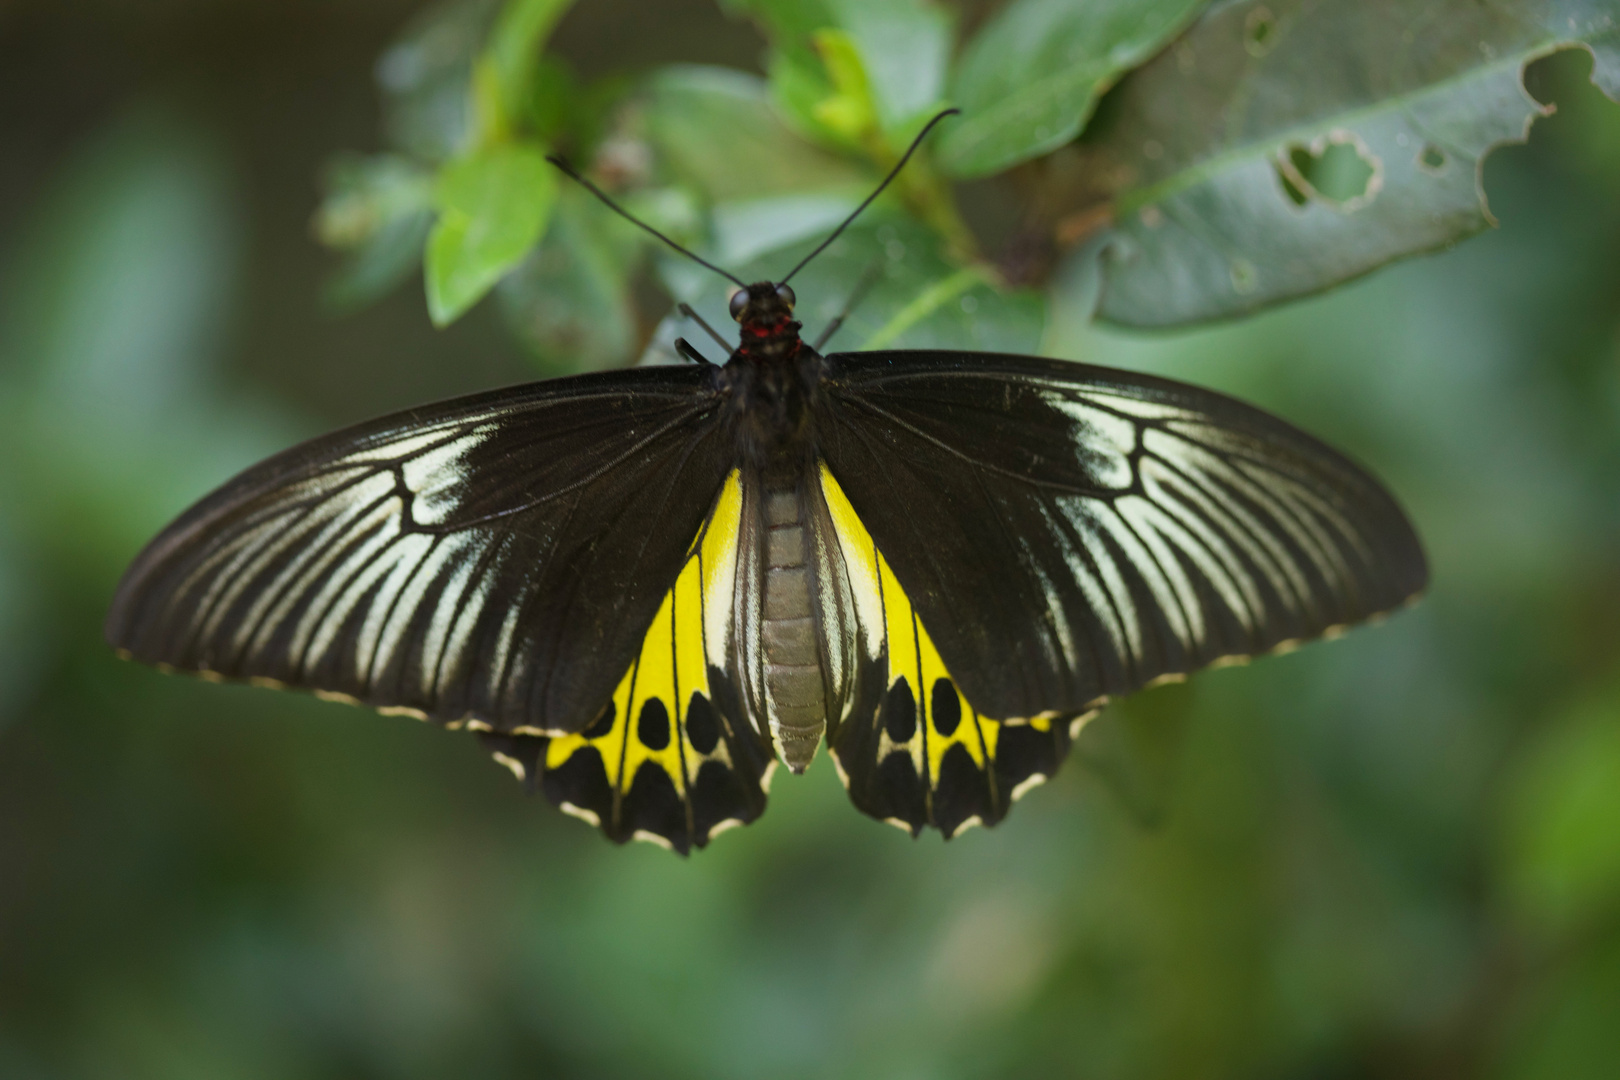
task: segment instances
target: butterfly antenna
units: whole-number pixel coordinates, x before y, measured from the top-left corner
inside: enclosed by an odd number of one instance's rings
[[[960,109],[950,108],[941,112],[928,121],[893,168],[873,192],[819,245],[796,265],[778,284],[783,286],[808,263],[829,246],[886,188],[898,175],[932,129],[946,117],[960,114]]]
[[[548,155],[547,160],[565,174],[583,186],[613,211],[658,239],[675,251],[726,278],[740,287],[747,288],[746,284],[734,275],[697,255],[658,230],[635,217],[620,206],[596,185],[577,171],[567,160],[559,155]]]

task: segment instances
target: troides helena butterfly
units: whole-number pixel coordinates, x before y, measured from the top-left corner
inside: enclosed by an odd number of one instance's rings
[[[121,582],[105,627],[110,642],[131,658],[207,677],[295,687],[473,731],[517,775],[615,840],[650,839],[683,852],[761,814],[776,761],[802,773],[823,739],[856,807],[915,833],[997,824],[1020,794],[1055,773],[1080,725],[1109,698],[1204,667],[1289,647],[1394,609],[1423,589],[1427,568],[1416,534],[1391,496],[1361,468],[1283,421],[1227,397],[1168,380],[1044,358],[933,351],[824,354],[800,338],[788,279],[742,286],[731,301],[741,340],[725,363],[618,370],[516,387],[411,410],[304,443],[247,470],[183,514],[142,551]]]

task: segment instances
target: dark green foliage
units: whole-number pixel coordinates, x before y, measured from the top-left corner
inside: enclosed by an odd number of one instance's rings
[[[628,362],[654,312],[635,286],[650,251],[667,292],[698,305],[713,291],[644,236],[615,240],[570,218],[593,212],[578,199],[556,210],[555,237],[525,262],[552,220],[554,188],[538,178],[540,150],[564,149],[621,199],[691,207],[681,233],[716,258],[748,261],[747,274],[782,274],[791,262],[750,258],[828,224],[894,160],[923,122],[946,104],[960,108],[908,170],[885,205],[933,236],[906,249],[937,254],[929,267],[911,266],[904,285],[875,292],[845,345],[934,346],[939,326],[916,311],[977,282],[974,316],[997,324],[996,339],[1038,341],[1049,315],[1163,327],[1237,314],[1324,289],[1402,257],[1445,246],[1490,224],[1479,173],[1492,148],[1519,139],[1540,109],[1518,86],[1523,64],[1564,44],[1583,44],[1599,58],[1593,80],[1620,95],[1620,37],[1611,0],[1347,4],[1182,0],[1019,0],[998,6],[963,36],[960,16],[930,0],[729,0],[732,14],[755,20],[770,42],[763,81],[741,71],[677,66],[584,87],[539,51],[562,0],[467,1],[416,24],[381,65],[395,145],[438,174],[436,227],[425,251],[429,308],[437,324],[450,323],[509,273],[524,280],[505,291],[505,311],[549,371]],[[422,230],[421,184],[386,186],[391,158],[335,174],[322,235],[357,252],[338,289],[347,296],[377,292],[400,278],[402,250]],[[966,226],[949,180],[998,175],[1017,182],[1001,236],[982,237]],[[577,258],[584,280],[561,290],[535,288],[563,258]],[[546,332],[566,291],[580,315],[559,333]],[[880,262],[884,246],[850,236],[854,257]],[[670,355],[669,325],[654,332],[648,356]],[[612,319],[618,327],[588,332],[582,323]]]
[[[1616,656],[1620,654],[1620,111],[1588,82],[1592,60],[1576,49],[1531,66],[1532,90],[1559,110],[1486,160],[1482,180],[1500,231],[1244,321],[1147,337],[1090,325],[1084,249],[1103,204],[1090,174],[1065,171],[1104,139],[1142,67],[1124,75],[1079,142],[955,193],[970,221],[1008,185],[1047,237],[1075,244],[1010,293],[973,275],[1005,265],[994,228],[963,258],[907,193],[806,272],[799,293],[813,331],[875,261],[885,274],[835,345],[857,348],[941,282],[971,285],[893,342],[935,344],[982,326],[1004,344],[1173,375],[1246,397],[1329,439],[1389,478],[1425,536],[1436,574],[1423,606],[1345,640],[1144,694],[1082,732],[1067,770],[996,830],[917,842],[853,814],[827,763],[774,787],[768,823],[728,833],[688,862],[642,844],[619,849],[525,793],[473,740],[303,697],[164,677],[111,658],[99,630],[117,575],[152,532],[217,481],[299,437],[416,402],[528,377],[486,310],[434,332],[415,293],[335,322],[320,313],[305,220],[315,150],[372,143],[299,108],[300,58],[363,6],[234,2],[219,9],[277,10],[282,32],[180,33],[176,3],[141,9],[220,100],[154,104],[121,82],[69,121],[56,111],[137,50],[98,51],[89,21],[62,15],[55,53],[42,30],[62,5],[24,2],[0,40],[6,210],[0,218],[0,1076],[22,1080],[279,1080],[693,1077],[1181,1080],[1185,1077],[1596,1080],[1614,1073],[1620,980]],[[524,144],[565,150],[661,227],[744,265],[789,265],[881,165],[881,157],[772,114],[827,183],[717,197],[694,171],[744,151],[694,125],[682,165],[654,121],[667,68],[634,85],[573,75],[574,108],[527,107],[512,124]],[[341,181],[360,209],[334,232],[364,255],[367,222],[394,221],[420,259],[432,176],[462,146],[470,62],[462,58],[438,106],[385,99],[390,160]],[[667,300],[640,273],[653,266],[678,296],[724,297],[724,287],[583,215],[605,258],[584,302],[638,313],[622,337],[546,356],[547,373],[668,341]],[[788,62],[823,63],[799,38],[773,48],[746,96],[776,101]],[[1289,43],[1288,6],[1271,2],[1240,38],[1277,56]],[[1290,214],[1339,212],[1291,199],[1268,155],[1249,190]],[[562,185],[545,236],[496,290],[516,290],[574,211]],[[359,83],[384,27],[369,22],[331,61]],[[1475,169],[1452,144],[1425,137],[1411,159],[1443,176]],[[87,56],[71,93],[27,54]],[[1309,154],[1330,124],[1286,131],[1277,144]],[[67,129],[45,154],[34,112]],[[413,265],[377,254],[378,281]]]

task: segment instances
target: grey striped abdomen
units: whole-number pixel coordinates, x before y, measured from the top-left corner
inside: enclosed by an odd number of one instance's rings
[[[767,491],[765,499],[766,543],[761,633],[767,702],[771,726],[784,761],[793,771],[802,771],[812,759],[822,735],[828,714],[812,596],[813,580],[809,557],[809,539],[796,491]]]

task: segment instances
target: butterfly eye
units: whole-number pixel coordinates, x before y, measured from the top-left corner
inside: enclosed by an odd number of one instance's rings
[[[786,284],[782,284],[776,287],[776,296],[791,309],[796,305],[796,296],[791,287]]]
[[[739,288],[732,293],[729,302],[729,312],[734,320],[741,321],[743,314],[747,307],[749,298],[747,291]]]

